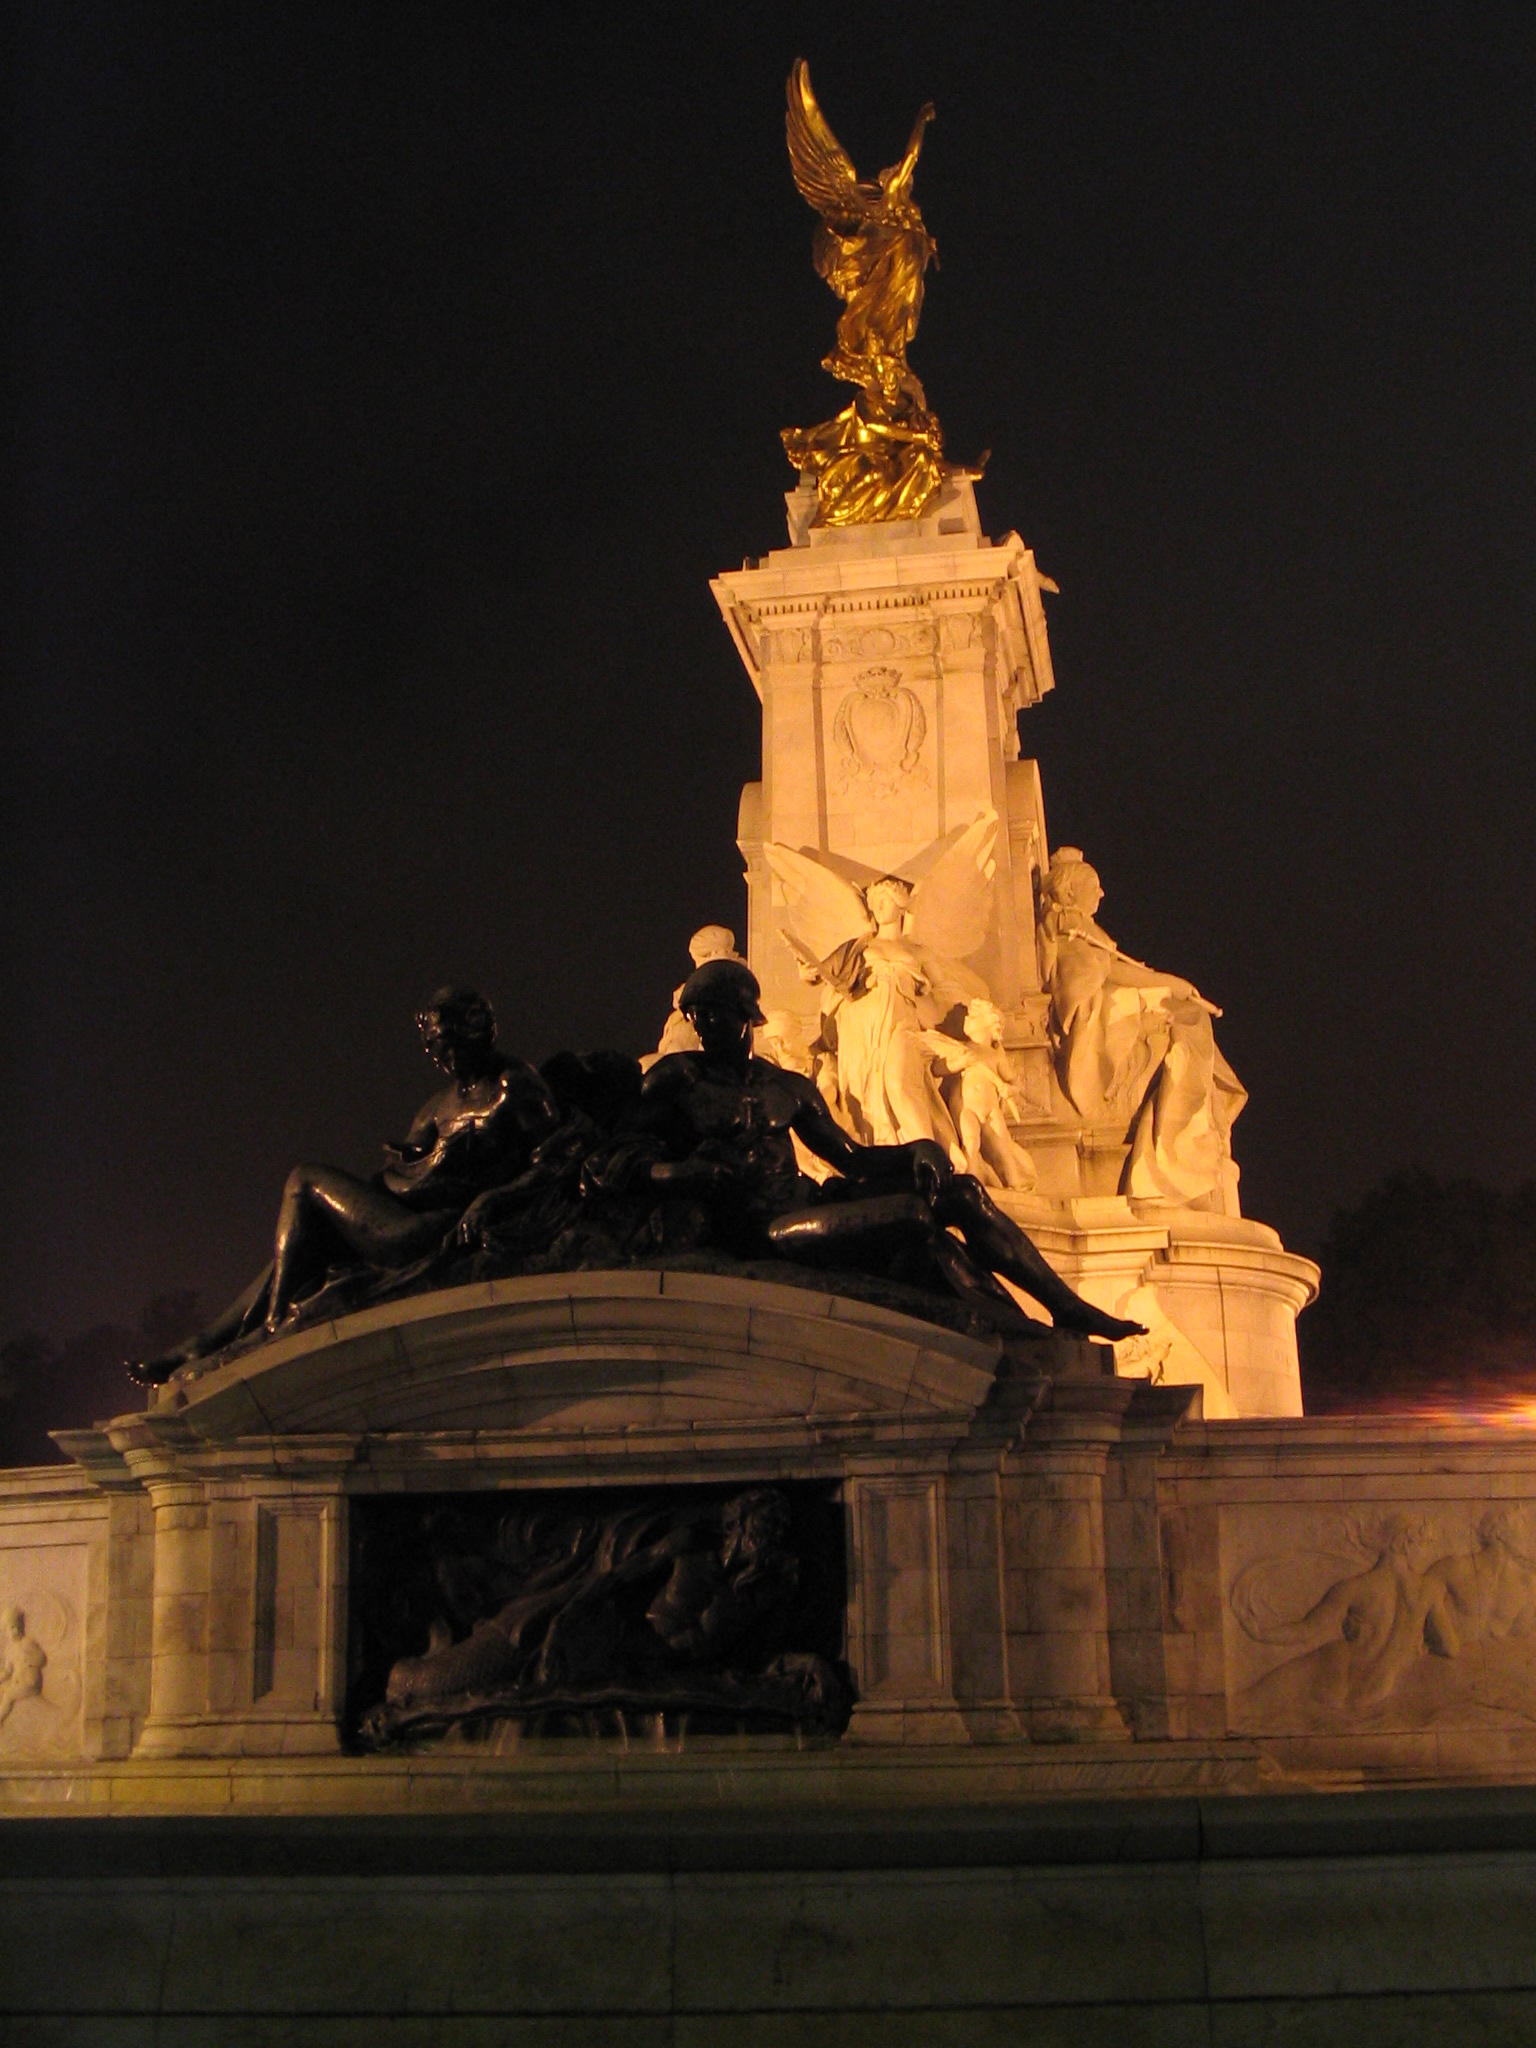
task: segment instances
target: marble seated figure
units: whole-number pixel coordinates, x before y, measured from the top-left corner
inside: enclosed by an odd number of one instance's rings
[[[1213,1023],[1222,1013],[1184,978],[1159,971],[1124,953],[1095,919],[1104,894],[1098,873],[1075,847],[1060,847],[1040,885],[1039,952],[1042,983],[1051,997],[1050,1025],[1058,1082],[1069,1105],[1089,1121],[1123,1121],[1130,1148],[1118,1192],[1132,1198],[1163,1203],[1221,1205],[1235,1188],[1237,1171],[1231,1157],[1230,1130],[1248,1095],[1214,1041]]]
[[[476,991],[445,986],[416,1018],[424,1049],[449,1079],[421,1108],[404,1140],[386,1144],[384,1169],[367,1181],[332,1166],[300,1165],[289,1176],[281,1199],[271,1262],[244,1293],[207,1327],[162,1357],[129,1364],[130,1375],[142,1384],[160,1384],[176,1369],[262,1330],[273,1335],[295,1312],[297,1305],[347,1269],[396,1270],[408,1267],[451,1239],[468,1207],[483,1190],[509,1181],[526,1167],[535,1147],[561,1120],[549,1086],[531,1064],[497,1050],[495,1018],[489,1002]]]
[[[650,1186],[666,1196],[696,1198],[709,1209],[714,1240],[743,1258],[764,1256],[862,1271],[909,1271],[917,1280],[935,1279],[997,1326],[1020,1330],[1036,1327],[996,1277],[1014,1283],[1048,1311],[1059,1328],[1112,1341],[1139,1333],[1139,1326],[1108,1315],[1079,1297],[1056,1275],[1024,1233],[995,1206],[977,1178],[955,1170],[944,1147],[927,1138],[893,1145],[860,1145],[836,1123],[813,1080],[754,1056],[752,1030],[763,1024],[757,980],[742,963],[719,959],[698,969],[685,985],[679,1004],[699,1037],[701,1050],[661,1059],[646,1075],[636,1123],[658,1149],[647,1170]],[[820,1185],[799,1172],[793,1139],[836,1171]]]

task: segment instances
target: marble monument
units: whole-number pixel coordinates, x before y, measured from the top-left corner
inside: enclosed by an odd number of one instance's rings
[[[762,776],[740,798],[748,935],[701,925],[655,1053],[561,1053],[538,1069],[498,1047],[490,1003],[445,986],[417,1019],[441,1081],[374,1180],[307,1164],[286,1184],[269,1263],[221,1316],[170,1355],[134,1364],[149,1405],[56,1437],[65,1463],[0,1474],[0,1899],[16,2039],[486,2040],[798,2040],[1356,2038],[1522,2037],[1533,2017],[1526,1895],[1536,1889],[1536,1810],[1509,1789],[1536,1779],[1536,1438],[1495,1427],[1303,1419],[1294,1330],[1318,1273],[1240,1209],[1230,1135],[1246,1094],[1216,1042],[1220,1010],[1185,979],[1130,957],[1099,921],[1103,885],[1082,849],[1050,843],[1026,715],[1054,685],[1044,601],[1056,589],[1016,533],[992,541],[907,358],[933,248],[911,190],[930,108],[878,180],[859,180],[796,65],[786,127],[795,182],[817,212],[816,266],[844,303],[828,368],[855,396],[832,420],[787,431],[789,545],[714,580],[713,592],[762,707]],[[1348,1808],[1319,1790],[1376,1786],[1390,1804]]]

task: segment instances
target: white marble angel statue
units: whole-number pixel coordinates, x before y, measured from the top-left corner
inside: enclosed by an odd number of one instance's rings
[[[822,987],[823,1043],[836,1054],[838,1087],[847,1120],[862,1143],[896,1144],[928,1139],[942,1144],[959,1170],[967,1170],[966,1152],[941,1093],[924,1033],[934,1031],[954,1008],[989,995],[985,981],[964,962],[981,949],[988,933],[998,820],[989,810],[958,836],[915,882],[889,874],[860,887],[817,857],[771,842],[763,853],[785,896],[784,933],[807,979]]]

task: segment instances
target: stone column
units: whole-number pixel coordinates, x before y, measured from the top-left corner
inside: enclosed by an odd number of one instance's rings
[[[180,1477],[148,1481],[155,1523],[152,1610],[150,1710],[137,1750],[143,1756],[185,1754],[190,1733],[206,1724],[208,1709],[208,1631],[211,1557],[208,1506],[204,1487],[195,1480]]]
[[[1105,1478],[1104,1523],[1111,1680],[1114,1694],[1139,1739],[1166,1739],[1171,1732],[1165,1587],[1166,1575],[1158,1492],[1158,1463],[1182,1422],[1201,1413],[1201,1389],[1182,1385],[1137,1386],[1127,1410],[1118,1449],[1109,1457]]]
[[[1000,1480],[1003,1557],[1004,1630],[1007,1692],[1033,1740],[1045,1741],[1125,1739],[1131,1731],[1115,1696],[1112,1674],[1104,1512],[1106,1469],[1135,1389],[1129,1382],[1106,1378],[1092,1381],[1057,1381],[1031,1422],[1021,1448],[1008,1456]]]
[[[346,1501],[336,1476],[274,1480],[268,1459],[253,1451],[260,1473],[223,1470],[205,1479],[183,1468],[196,1457],[162,1445],[133,1445],[126,1461],[149,1494],[154,1521],[149,1710],[135,1753],[147,1756],[334,1753],[339,1746],[345,1687],[347,1536]],[[318,1462],[324,1467],[333,1456],[328,1446]]]

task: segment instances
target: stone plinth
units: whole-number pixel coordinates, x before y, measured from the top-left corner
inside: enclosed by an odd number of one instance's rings
[[[994,931],[976,964],[1005,1010],[1018,1011],[1023,992],[1034,989],[1032,873],[1044,859],[1044,818],[1035,766],[1021,760],[1016,715],[1054,687],[1041,593],[1044,584],[1032,553],[1015,534],[995,545],[982,536],[971,485],[963,482],[925,519],[886,526],[812,530],[808,541],[715,579],[712,588],[763,707],[763,780],[743,791],[740,836],[749,892],[749,961],[763,988],[766,1007],[816,1014],[781,932],[762,850],[765,841],[824,852],[876,874],[899,870],[989,809],[1007,822],[998,839]]]
[[[1536,1768],[1536,1436],[1497,1429],[1202,1419],[1200,1392],[1105,1375],[1097,1349],[1052,1339],[1021,1352],[837,1294],[714,1273],[653,1271],[500,1282],[416,1298],[276,1342],[163,1391],[148,1412],[62,1438],[74,1468],[9,1474],[0,1485],[0,1591],[42,1653],[41,1684],[0,1719],[0,1777],[44,1802],[120,1759],[335,1756],[347,1743],[348,1644],[356,1625],[348,1532],[361,1498],[557,1498],[751,1486],[810,1487],[840,1512],[847,1583],[836,1626],[858,1698],[841,1753],[872,1743],[1037,1759],[1043,1746],[1076,1748],[1091,1778],[1112,1751],[1172,1786],[1221,1756],[1271,1773],[1383,1778],[1524,1777]]]
[[[716,1764],[691,1811],[663,1813],[602,1789],[497,1813],[418,1814],[386,1824],[356,1811],[321,1824],[227,1812],[219,1818],[0,1822],[0,1921],[8,1941],[7,2032],[15,2042],[322,2044],[383,2041],[411,2048],[484,2048],[492,2041],[688,2048],[1015,2042],[1172,2048],[1278,2043],[1520,2044],[1536,2033],[1536,1985],[1529,1931],[1536,1900],[1536,1810],[1529,1792],[1088,1800],[1009,1808],[993,1796],[938,1812],[847,1800],[754,1799],[749,1779]]]
[[[21,1613],[0,1712],[0,1919],[11,1964],[6,2023],[17,2040],[256,2040],[568,2041],[1049,2040],[1525,2039],[1536,2007],[1526,1928],[1536,1876],[1536,1434],[1201,1417],[1201,1393],[1097,1372],[1092,1349],[1049,1340],[1023,1354],[838,1294],[714,1274],[655,1271],[504,1282],[410,1300],[267,1345],[161,1393],[149,1411],[61,1439],[75,1464],[0,1478],[0,1603]],[[859,1696],[843,1734],[692,1733],[684,1720],[609,1721],[606,1733],[527,1734],[514,1724],[373,1754],[358,1749],[346,1691],[361,1639],[356,1532],[419,1500],[466,1521],[548,1500],[683,1498],[761,1486],[812,1493],[841,1535],[841,1647]]]
[[[799,493],[790,495],[792,545],[715,579],[711,588],[762,706],[762,778],[742,790],[738,834],[748,888],[748,957],[780,1041],[785,1018],[821,1077],[849,1078],[828,1046],[831,984],[809,972],[832,936],[825,917],[786,894],[785,872],[823,874],[863,891],[888,874],[911,886],[910,932],[936,921],[917,901],[926,879],[945,869],[937,927],[959,930],[966,877],[945,868],[969,829],[986,833],[984,894],[952,984],[989,998],[1012,1091],[1008,1125],[1034,1176],[998,1194],[1069,1280],[1105,1308],[1149,1327],[1120,1357],[1124,1373],[1203,1388],[1210,1417],[1301,1414],[1295,1316],[1317,1293],[1317,1267],[1285,1251],[1273,1230],[1241,1218],[1228,1132],[1243,1090],[1212,1046],[1210,1008],[1181,981],[1142,969],[1143,985],[1089,994],[1082,963],[1115,948],[1093,921],[1091,896],[1054,903],[1058,855],[1086,888],[1076,851],[1049,848],[1039,769],[1020,753],[1020,719],[1054,684],[1042,593],[1056,590],[1016,533],[994,543],[982,533],[971,483],[958,480],[924,519],[825,530],[806,525]],[[909,1044],[904,1072],[926,1057],[937,1116],[930,1129],[899,1131],[954,1142],[959,1070],[976,1055],[966,1041],[962,1001],[904,1018],[940,1031],[924,1056]],[[1076,932],[1077,958],[1058,975],[1064,931]],[[859,1132],[862,1106],[842,1105]],[[1141,964],[1117,957],[1132,981]]]

